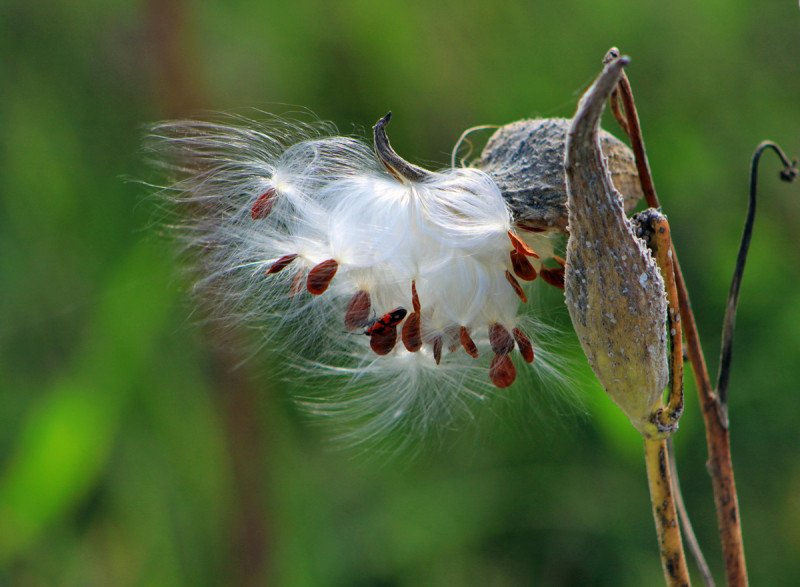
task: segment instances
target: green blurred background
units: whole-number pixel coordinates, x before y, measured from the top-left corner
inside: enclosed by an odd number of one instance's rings
[[[433,167],[447,166],[451,147],[464,128],[534,116],[569,116],[613,44],[634,58],[627,71],[635,91],[658,192],[671,221],[712,372],[716,373],[719,327],[744,216],[750,155],[761,139],[774,139],[791,155],[800,155],[800,16],[795,0],[636,2],[376,1],[1,0],[0,13],[0,585],[277,585],[283,586],[528,585],[659,585],[662,581],[638,436],[592,380],[573,343],[567,350],[580,366],[569,376],[585,405],[571,408],[547,400],[548,392],[515,386],[472,424],[445,433],[416,457],[387,459],[331,448],[329,430],[311,424],[294,408],[288,384],[273,375],[281,357],[266,351],[240,366],[246,332],[223,335],[201,324],[187,295],[179,264],[151,221],[157,205],[133,179],[152,177],[139,152],[143,123],[197,112],[251,106],[281,112],[304,106],[349,134],[368,128],[390,108],[396,113],[390,136],[399,153]],[[742,292],[731,386],[732,442],[749,570],[755,585],[796,585],[800,574],[800,471],[799,443],[800,288],[798,187],[777,182],[778,162],[764,158],[756,232]],[[714,573],[723,581],[704,437],[690,376],[688,408],[675,439],[686,502]],[[543,292],[543,312],[570,332],[558,292]],[[605,127],[620,134],[608,116]]]

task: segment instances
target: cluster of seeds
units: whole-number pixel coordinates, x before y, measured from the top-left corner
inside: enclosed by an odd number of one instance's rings
[[[183,231],[189,247],[200,251],[198,269],[203,297],[221,300],[222,312],[239,322],[248,322],[267,332],[282,332],[290,355],[312,367],[352,375],[352,382],[368,388],[382,427],[420,405],[428,412],[446,396],[483,396],[469,389],[484,382],[501,389],[510,386],[518,376],[513,359],[515,348],[524,362],[531,364],[540,347],[523,330],[534,328],[534,320],[518,316],[519,304],[528,300],[523,284],[540,276],[546,282],[563,288],[563,260],[556,257],[558,268],[544,268],[542,259],[553,257],[547,232],[514,225],[508,207],[495,182],[484,172],[470,167],[431,172],[406,162],[393,151],[386,135],[389,114],[374,126],[374,150],[354,139],[318,134],[310,127],[230,125],[190,121],[167,123],[153,128],[152,146],[181,176],[170,189],[187,212]],[[478,357],[492,352],[487,376],[474,374]]]
[[[352,295],[344,315],[344,326],[348,332],[366,328],[364,334],[370,337],[370,348],[377,355],[386,356],[396,348],[399,327],[403,346],[410,353],[418,352],[426,344],[436,364],[440,364],[444,348],[453,353],[462,347],[471,358],[478,358],[479,350],[466,325],[452,325],[444,329],[428,328],[417,291],[416,282],[411,280],[411,314],[406,308],[397,307],[372,320],[373,308],[369,291],[360,289]],[[510,386],[516,378],[516,369],[510,355],[516,345],[526,363],[533,363],[534,351],[529,338],[521,329],[514,327],[511,331],[498,321],[488,324],[488,339],[494,356],[489,369],[490,380],[498,389]],[[508,230],[510,270],[504,268],[504,275],[512,290],[522,302],[527,302],[527,297],[517,278],[524,281],[533,281],[539,274],[530,259],[539,259],[539,255],[512,230]],[[337,273],[340,263],[331,257],[307,269],[301,268],[294,273],[288,295],[294,297],[305,287],[310,294],[318,296],[326,292]],[[389,119],[388,115],[375,126],[376,154],[392,176],[402,184],[412,177],[420,182],[433,175],[402,160],[394,152],[385,137],[384,128]],[[256,220],[266,219],[270,214],[276,200],[281,194],[277,187],[269,187],[264,193],[257,197],[251,208],[251,219]],[[563,289],[563,260],[555,256],[561,266],[556,269],[540,267],[543,280]],[[277,259],[266,270],[267,275],[275,274],[287,268],[299,257],[299,253],[290,253]]]

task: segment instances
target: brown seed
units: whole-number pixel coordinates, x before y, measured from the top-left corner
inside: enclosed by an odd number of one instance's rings
[[[492,350],[497,354],[507,354],[514,350],[514,339],[512,336],[504,326],[498,323],[495,323],[489,326],[489,339]]]
[[[548,284],[563,290],[565,287],[565,269],[562,267],[554,269],[544,268],[541,271],[542,279]]]
[[[460,327],[456,326],[449,326],[444,330],[444,334],[445,340],[448,344],[448,351],[452,353],[456,351],[461,346],[460,333]]]
[[[539,255],[532,250],[527,243],[526,243],[518,236],[512,231],[508,231],[508,234],[514,248],[520,255],[527,256],[531,256],[535,258],[539,258]]]
[[[366,325],[369,320],[370,315],[371,303],[370,296],[366,291],[360,290],[352,297],[347,307],[344,320],[345,326],[348,331],[356,330]]]
[[[478,358],[478,350],[476,345],[473,340],[472,340],[466,327],[462,326],[460,329],[460,340],[461,344],[469,355],[474,358]]]
[[[392,351],[396,343],[397,337],[397,331],[396,327],[390,327],[380,330],[375,330],[370,336],[370,345],[373,351],[378,355],[386,355]]]
[[[520,352],[524,360],[528,363],[532,363],[534,359],[534,351],[531,343],[527,335],[518,328],[513,328],[513,334]]]
[[[435,337],[432,344],[433,350],[433,354],[436,364],[439,365],[441,360],[443,341],[442,337],[440,335]]]
[[[269,188],[266,192],[257,198],[251,209],[251,218],[254,220],[264,219],[268,217],[271,211],[278,192],[273,188]]]
[[[515,224],[516,228],[529,232],[538,233],[545,232],[546,229],[538,227],[529,226],[519,222]]]
[[[537,275],[537,273],[535,269],[528,259],[528,258],[514,250],[510,252],[510,255],[513,271],[521,279],[527,281],[531,281],[535,279]]]
[[[416,352],[422,347],[421,328],[421,317],[418,312],[414,312],[406,318],[402,331],[402,340],[405,347],[409,352]]]
[[[514,365],[508,354],[496,354],[493,359],[490,366],[489,375],[492,382],[495,386],[502,389],[510,386],[514,381],[516,377],[516,370]]]
[[[562,268],[566,266],[566,260],[559,256],[555,255],[551,258],[553,258],[553,260],[557,262]]]
[[[329,259],[317,265],[310,270],[307,280],[307,290],[314,295],[320,295],[326,291],[338,268],[338,264],[334,259]]]
[[[288,266],[294,259],[298,257],[298,254],[289,254],[291,255],[286,255],[280,258],[272,264],[266,273],[269,275],[270,274],[278,273]]]
[[[523,303],[527,302],[527,297],[524,291],[519,283],[513,275],[506,269],[506,277],[509,282],[517,295],[519,296]]]
[[[303,270],[299,270],[293,277],[290,289],[290,297],[292,298],[301,293],[305,280],[305,273]]]
[[[415,284],[415,281],[412,281],[412,304],[414,313],[420,313],[420,307],[421,309],[420,303]]]

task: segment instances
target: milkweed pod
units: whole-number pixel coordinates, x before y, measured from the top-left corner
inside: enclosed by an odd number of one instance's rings
[[[546,118],[542,119],[525,119],[503,126],[492,135],[484,148],[477,166],[491,176],[499,187],[515,218],[515,228],[534,232],[554,230],[565,233],[568,219],[564,167],[565,139],[571,120],[562,118]],[[631,212],[643,195],[639,182],[633,153],[629,147],[609,133],[601,130],[599,134],[603,154],[607,159],[614,186],[623,194],[626,211]]]
[[[624,212],[622,198],[612,184],[599,146],[598,131],[603,104],[617,84],[628,58],[622,57],[610,62],[580,102],[567,137],[565,162],[569,216],[569,235],[565,273],[565,291],[566,303],[577,334],[592,369],[605,390],[644,437],[660,437],[664,432],[651,417],[658,406],[668,381],[668,358],[666,332],[667,308],[664,282],[658,268],[644,242],[636,236]]]

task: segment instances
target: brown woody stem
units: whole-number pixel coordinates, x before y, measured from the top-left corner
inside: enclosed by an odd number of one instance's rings
[[[740,522],[738,503],[730,451],[729,432],[721,420],[717,404],[717,398],[712,389],[688,293],[677,256],[673,249],[674,272],[689,359],[692,365],[704,420],[709,457],[707,467],[712,480],[727,582],[730,587],[742,587],[748,584]],[[648,205],[655,208],[660,207],[649,168],[640,126],[629,81],[623,73],[619,83],[620,96],[642,186]],[[619,50],[612,48],[605,59],[612,59],[619,55]]]
[[[666,440],[645,439],[645,459],[654,517],[659,543],[663,570],[668,587],[690,586],[688,570],[682,544],[675,502],[673,495],[671,474],[668,461]]]

